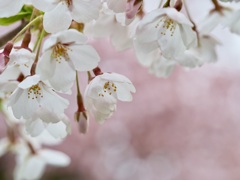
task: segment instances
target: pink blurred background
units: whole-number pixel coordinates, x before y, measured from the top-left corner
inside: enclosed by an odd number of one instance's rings
[[[148,73],[146,69],[139,65],[132,51],[118,53],[113,49],[108,41],[103,39],[93,42],[102,59],[100,66],[103,71],[123,74],[129,78],[138,90],[133,96],[133,103],[118,103],[118,109],[111,119],[107,120],[103,125],[99,125],[91,118],[89,133],[84,135],[78,133],[78,128],[73,116],[76,110],[75,87],[72,96],[66,96],[71,102],[71,106],[66,111],[72,122],[73,131],[62,144],[55,147],[69,155],[72,161],[68,168],[49,168],[42,179],[99,180],[240,180],[240,73],[239,52],[240,38],[226,31],[219,28],[214,32],[225,44],[218,48],[219,60],[216,64],[204,65],[203,67],[192,70],[185,70],[179,67],[168,79],[157,78]],[[14,162],[13,157],[8,155],[0,159],[0,169],[5,171],[5,179],[11,179],[11,167]],[[80,79],[82,83],[82,92],[86,83],[86,76],[80,73]],[[4,136],[5,126],[0,126],[0,137]]]

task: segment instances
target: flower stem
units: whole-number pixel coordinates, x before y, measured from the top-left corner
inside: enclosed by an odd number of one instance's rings
[[[196,32],[197,36],[198,47],[199,45],[200,47],[200,41],[199,32],[198,32],[196,24],[191,17],[190,12],[189,14],[189,10],[186,3],[186,0],[184,0],[183,3],[185,9],[188,17],[190,21],[191,21],[193,25],[192,29]]]
[[[77,93],[77,98],[78,110],[76,111],[81,112],[82,112],[86,111],[84,105],[82,95],[80,89],[79,80],[78,76],[78,72],[76,70],[76,79]]]
[[[36,55],[35,60],[31,68],[31,75],[34,75],[36,70],[37,63],[39,58],[40,51],[42,42],[43,39],[45,34],[45,31],[46,30],[42,29],[41,34],[39,40],[38,48],[37,51]]]
[[[43,15],[39,16],[34,19],[25,26],[12,40],[12,42],[15,42],[18,38],[18,37],[24,33],[31,25],[40,20],[44,17],[42,16]]]
[[[213,5],[214,3],[215,9],[215,10],[221,12],[223,8],[219,3],[217,0],[212,0]]]

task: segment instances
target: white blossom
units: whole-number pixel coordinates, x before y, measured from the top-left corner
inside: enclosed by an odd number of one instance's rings
[[[23,74],[25,76],[30,75],[30,70],[35,58],[35,54],[31,52],[28,50],[22,48],[20,49],[12,49],[12,50],[9,56],[9,62],[8,62],[6,67],[2,73],[0,77],[0,81],[7,80],[16,80],[20,74]]]
[[[14,116],[18,119],[22,118],[27,119],[31,119],[36,112],[37,112],[39,108],[45,108],[49,111],[58,114],[62,114],[68,105],[68,101],[58,95],[50,88],[40,80],[40,76],[38,75],[33,75],[35,76],[30,76],[23,80],[18,86],[18,87],[12,94],[9,98],[9,102],[8,104],[12,109]]]
[[[151,12],[145,16],[140,22],[137,28],[135,39],[135,43],[137,47],[136,54],[144,52],[149,53],[154,50],[159,48],[164,57],[168,59],[174,59],[180,55],[186,50],[192,47],[196,46],[196,33],[192,29],[192,24],[184,15],[173,8],[161,8],[163,9],[158,9]]]
[[[138,17],[134,18],[129,21],[126,17],[126,13],[116,13],[118,14],[113,13],[108,9],[104,6],[97,20],[87,24],[86,25],[84,29],[84,33],[95,38],[108,37],[110,38],[112,44],[116,50],[121,51],[131,48],[133,45],[133,38],[135,35],[136,28],[138,23],[140,19]]]
[[[17,157],[16,166],[14,172],[14,179],[17,180],[27,180],[40,179],[44,172],[46,165],[50,165],[54,166],[63,167],[69,165],[70,161],[70,158],[65,154],[61,152],[53,150],[44,149],[40,149],[35,153],[33,153],[29,151],[24,151],[18,154]]]
[[[135,88],[132,84],[130,80],[124,76],[116,73],[104,73],[101,75],[99,75],[94,78],[89,84],[86,88],[84,96],[85,98],[85,102],[86,108],[94,117],[97,122],[102,123],[112,115],[116,110],[116,106],[117,100],[124,101],[132,101],[132,97],[131,92],[135,92]]]
[[[73,29],[63,31],[53,35],[44,43],[43,49],[43,53],[41,57],[37,66],[37,71],[41,76],[42,79],[48,81],[54,89],[59,91],[68,92],[72,86],[74,82],[76,74],[76,71],[87,71],[91,70],[97,66],[100,60],[99,56],[95,49],[91,46],[86,44],[87,37],[81,33]]]
[[[32,0],[33,5],[40,10],[44,12],[45,12],[43,22],[44,28],[47,32],[52,33],[53,33],[68,29],[73,19],[74,21],[81,23],[85,23],[97,18],[98,16],[99,11],[101,3],[100,0],[40,0],[42,1],[36,0]]]
[[[56,139],[61,139],[67,136],[71,131],[71,125],[66,115],[62,114],[58,115],[51,112],[50,112],[43,108],[39,108],[38,111],[39,112],[34,113],[32,119],[29,119],[25,121],[24,127],[26,128],[26,132],[33,137],[39,136],[40,135],[46,131],[49,135]]]

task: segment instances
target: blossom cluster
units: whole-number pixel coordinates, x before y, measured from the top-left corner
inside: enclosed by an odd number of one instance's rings
[[[118,100],[125,102],[133,101],[132,95],[136,90],[131,81],[123,75],[113,72],[102,72],[99,63],[102,59],[97,51],[89,42],[87,38],[109,37],[116,50],[121,51],[133,48],[139,63],[148,68],[150,73],[158,77],[168,77],[176,66],[191,68],[199,67],[206,63],[216,62],[217,58],[216,47],[221,43],[210,33],[220,24],[228,28],[233,33],[240,34],[240,10],[226,5],[216,0],[212,0],[213,7],[203,22],[194,22],[188,10],[188,3],[181,0],[166,0],[153,10],[148,12],[144,9],[145,1],[141,0],[16,0],[7,1],[0,0],[0,25],[8,25],[20,21],[25,24],[20,32],[14,37],[9,37],[8,41],[0,53],[0,62],[1,66],[0,85],[1,112],[7,125],[8,132],[7,137],[0,141],[0,156],[9,151],[17,155],[17,163],[14,173],[14,179],[37,179],[41,177],[45,165],[65,166],[69,164],[70,160],[68,156],[60,152],[45,149],[41,144],[55,144],[61,142],[71,131],[71,123],[65,112],[70,103],[67,99],[63,98],[63,94],[72,94],[72,89],[76,84],[77,92],[77,102],[78,108],[74,116],[81,133],[86,133],[89,125],[89,116],[101,123],[110,118],[116,110]],[[79,72],[85,73],[88,81],[85,92],[81,92],[79,85]],[[35,173],[30,172],[33,163],[39,164],[35,168]]]

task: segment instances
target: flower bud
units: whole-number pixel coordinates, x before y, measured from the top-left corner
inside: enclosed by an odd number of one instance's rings
[[[89,122],[89,115],[88,117],[87,111],[81,112],[77,111],[75,114],[75,118],[77,122],[78,120],[79,132],[85,134],[88,132]]]

